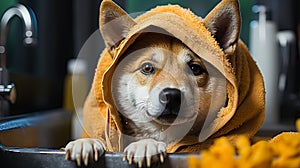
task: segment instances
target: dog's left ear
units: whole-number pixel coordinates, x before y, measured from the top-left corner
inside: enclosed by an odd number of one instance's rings
[[[136,24],[135,22],[127,13],[111,0],[103,0],[100,7],[99,25],[101,33],[107,48],[111,55],[113,56],[115,49],[120,43],[127,35],[131,27],[132,27]]]
[[[205,18],[203,24],[204,22],[205,27],[209,30],[216,39],[220,46],[226,54],[231,55],[235,52],[236,46],[239,39],[240,29],[241,20],[240,17],[239,5],[238,0],[222,0]]]

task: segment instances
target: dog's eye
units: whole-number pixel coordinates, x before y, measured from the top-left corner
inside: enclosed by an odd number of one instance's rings
[[[195,76],[198,76],[205,72],[205,70],[201,65],[194,63],[190,64],[189,66]]]
[[[146,75],[153,74],[155,72],[155,68],[153,64],[149,63],[146,63],[142,64],[140,71],[144,74]]]

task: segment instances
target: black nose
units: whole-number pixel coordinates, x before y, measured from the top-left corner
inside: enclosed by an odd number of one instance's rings
[[[159,100],[160,102],[165,108],[161,115],[159,116],[170,115],[178,115],[179,109],[180,111],[181,99],[181,91],[178,89],[170,88],[166,88],[162,90],[159,95]]]

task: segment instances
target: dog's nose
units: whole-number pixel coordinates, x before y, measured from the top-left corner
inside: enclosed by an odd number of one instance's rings
[[[162,90],[159,95],[159,100],[160,102],[165,108],[161,115],[178,115],[179,109],[180,111],[181,101],[181,92],[179,89],[171,88],[166,88]]]

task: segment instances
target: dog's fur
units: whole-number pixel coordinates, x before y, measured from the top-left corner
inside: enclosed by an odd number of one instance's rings
[[[226,79],[211,65],[203,60],[179,40],[166,33],[161,34],[157,33],[144,33],[130,46],[119,61],[113,76],[112,85],[112,92],[114,100],[119,112],[120,117],[124,126],[122,132],[128,137],[125,150],[125,157],[128,161],[137,163],[141,166],[146,157],[147,166],[151,165],[151,160],[158,160],[157,154],[159,154],[162,162],[168,144],[180,141],[187,134],[199,134],[204,123],[208,112],[218,112],[226,103]],[[97,139],[80,139],[69,143],[66,147],[66,159],[77,160],[78,165],[83,160],[86,165],[90,157],[97,159],[99,155],[103,154],[105,150],[105,145]],[[116,36],[125,36],[134,22],[129,16],[121,22],[115,22],[122,24],[122,29],[113,30],[105,27],[105,19],[100,25],[101,32],[109,51],[113,54],[115,48],[121,38]],[[234,14],[228,24],[228,29],[233,29],[220,40],[224,52],[232,52],[238,39],[239,25],[234,25]],[[171,89],[179,91],[177,102],[177,112],[172,112],[175,110],[166,105],[161,99],[166,100],[168,96],[160,96],[164,89]],[[218,21],[217,17],[210,17],[203,22],[209,30],[219,38],[220,35],[214,27]],[[107,23],[118,16],[127,16],[119,7],[114,10],[107,9]],[[171,127],[180,132],[182,126],[187,124],[190,129],[184,134],[165,131]],[[232,9],[223,9],[226,10],[238,10],[232,6]],[[166,112],[168,115],[161,115]]]

